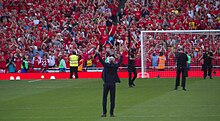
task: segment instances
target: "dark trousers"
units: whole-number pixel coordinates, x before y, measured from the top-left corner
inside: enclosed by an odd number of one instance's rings
[[[115,85],[108,85],[104,84],[103,87],[103,104],[102,102],[103,110],[103,114],[106,114],[107,110],[107,106],[106,108],[107,102],[107,97],[110,90],[110,114],[113,114],[114,113],[115,101],[115,92],[116,90]]]
[[[185,88],[186,78],[187,68],[179,67],[177,67],[176,76],[176,82],[175,87],[177,88],[180,84],[180,76],[182,72],[182,81],[181,85],[184,89]]]
[[[129,75],[129,85],[130,85],[134,82],[137,77],[137,73],[136,68],[132,68],[134,69],[128,69]],[[132,72],[134,76],[133,77],[132,79]]]
[[[208,72],[208,77],[209,75],[211,79],[212,77],[211,73],[212,75],[212,65],[204,65],[204,69],[203,70],[204,74],[203,77],[206,78],[207,76],[207,70]]]
[[[72,79],[73,73],[74,71],[75,75],[75,78],[78,79],[78,67],[70,67],[70,79]]]

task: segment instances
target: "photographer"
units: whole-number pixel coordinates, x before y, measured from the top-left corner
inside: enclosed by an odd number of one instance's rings
[[[12,57],[8,58],[6,62],[7,62],[6,66],[8,70],[8,73],[15,73],[16,71],[16,63],[15,65],[13,54],[9,55]]]

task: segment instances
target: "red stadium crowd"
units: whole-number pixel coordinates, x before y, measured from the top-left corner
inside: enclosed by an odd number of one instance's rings
[[[122,9],[119,8],[120,0],[0,0],[0,56],[0,69],[6,70],[6,66],[8,58],[13,58],[17,71],[21,69],[22,58],[26,57],[30,67],[29,73],[45,65],[50,68],[57,68],[60,58],[64,58],[68,69],[69,63],[69,56],[72,51],[77,51],[77,54],[80,56],[79,65],[87,66],[102,67],[97,58],[93,58],[95,47],[101,44],[102,55],[105,59],[106,53],[117,56],[119,47],[120,46],[124,47],[124,58],[128,58],[128,40],[130,37],[131,41],[130,45],[140,49],[140,30],[203,30],[220,29],[220,2],[217,0],[127,0]],[[203,37],[199,35],[192,37],[188,35],[181,35],[179,36],[166,36],[149,37],[150,40],[145,43],[147,47],[146,51],[148,55],[148,62],[151,62],[151,55],[155,52],[157,54],[162,51],[167,59],[171,59],[175,57],[175,51],[178,45],[181,44],[190,49],[188,51],[195,60],[200,58],[203,50],[207,47],[212,50],[216,57],[220,57],[220,37],[216,35],[215,39],[211,39],[211,35]],[[140,57],[136,61],[136,66],[140,66]],[[127,59],[123,59],[123,66],[127,65]],[[139,52],[137,50],[137,56],[140,56]],[[130,31],[130,36],[128,31]]]

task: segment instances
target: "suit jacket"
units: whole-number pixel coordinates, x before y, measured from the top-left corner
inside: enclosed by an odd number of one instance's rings
[[[104,82],[104,84],[111,85],[113,85],[117,82],[121,83],[120,82],[120,80],[117,72],[118,68],[120,65],[122,61],[122,55],[121,55],[119,60],[117,64],[111,63],[105,63],[101,57],[100,54],[97,54],[99,60],[103,66],[104,68],[102,74],[102,78]]]
[[[182,52],[180,52],[177,58],[177,68],[187,68],[187,64],[188,58],[186,54]]]

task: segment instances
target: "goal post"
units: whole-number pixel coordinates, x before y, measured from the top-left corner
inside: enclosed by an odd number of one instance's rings
[[[167,38],[173,37],[177,37],[181,36],[179,39],[182,41],[188,41],[190,42],[195,40],[193,39],[202,39],[207,38],[214,42],[215,41],[220,42],[219,40],[220,38],[220,30],[165,30],[149,31],[145,30],[147,31],[141,31],[140,39],[141,43],[141,77],[144,78],[144,73],[148,72],[147,68],[151,68],[149,67],[147,67],[146,63],[147,57],[152,56],[147,54],[149,53],[146,53],[146,50],[150,48],[147,48],[146,43],[150,43],[154,40],[158,39],[159,40],[168,41]],[[184,39],[182,39],[181,40],[182,35]]]

